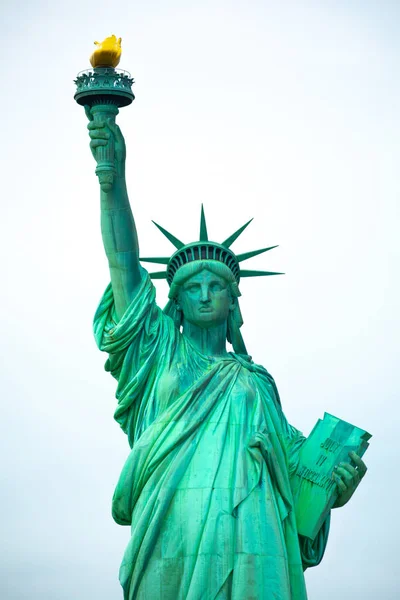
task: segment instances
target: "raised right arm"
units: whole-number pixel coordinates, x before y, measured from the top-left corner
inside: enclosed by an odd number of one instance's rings
[[[88,129],[91,140],[90,147],[93,155],[96,160],[96,149],[100,146],[107,144],[110,136],[114,136],[115,146],[115,160],[117,173],[110,192],[100,191],[101,217],[101,229],[104,247],[108,260],[117,318],[120,319],[136,293],[141,281],[138,242],[135,224],[127,193],[125,174],[125,164],[126,154],[124,138],[118,126],[113,121],[103,122],[94,121],[89,109],[87,107],[86,112],[89,119]]]

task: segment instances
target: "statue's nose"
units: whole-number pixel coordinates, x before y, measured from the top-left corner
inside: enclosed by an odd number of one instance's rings
[[[208,286],[202,286],[201,292],[201,296],[200,301],[203,303],[209,302],[210,300],[210,295]]]

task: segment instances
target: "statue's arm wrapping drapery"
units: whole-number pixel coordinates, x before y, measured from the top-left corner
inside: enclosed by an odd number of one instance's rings
[[[178,333],[171,319],[165,316],[155,302],[155,289],[145,269],[141,269],[142,273],[142,282],[128,308],[119,321],[116,316],[112,286],[108,285],[94,317],[94,332],[96,341],[100,349],[108,353],[109,357],[105,364],[105,368],[118,382],[116,397],[119,402],[114,417],[127,435],[131,446],[134,442],[159,413],[162,408],[162,402],[155,403],[154,392],[154,379],[157,375],[157,366],[172,358],[173,349],[178,342]]]

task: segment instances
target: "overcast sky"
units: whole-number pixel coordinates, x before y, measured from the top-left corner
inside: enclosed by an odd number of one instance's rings
[[[326,410],[373,433],[366,459],[370,470],[348,506],[334,512],[329,543],[323,563],[305,574],[310,600],[396,600],[399,592],[398,541],[400,533],[398,512],[399,350],[399,86],[400,4],[396,1],[219,1],[168,0],[112,3],[70,0],[64,3],[15,1],[2,4],[2,140],[1,144],[2,344],[1,494],[2,546],[0,597],[5,600],[118,600],[122,597],[117,574],[130,531],[113,523],[110,514],[112,493],[128,451],[127,439],[113,419],[115,383],[103,370],[104,356],[96,349],[91,330],[92,316],[109,277],[99,227],[99,192],[82,108],[73,101],[75,75],[89,66],[93,43],[113,33],[123,38],[122,67],[134,75],[136,100],[118,116],[128,146],[127,179],[143,256],[172,253],[170,244],[151,223],[152,218],[188,243],[197,237],[200,205],[204,203],[211,240],[221,241],[251,217],[256,219],[231,249],[238,252],[279,244],[278,249],[247,262],[248,268],[284,271],[286,276],[243,280],[241,305],[245,323],[242,330],[248,351],[275,376],[287,419],[307,435]],[[159,304],[166,302],[167,283],[157,283]]]

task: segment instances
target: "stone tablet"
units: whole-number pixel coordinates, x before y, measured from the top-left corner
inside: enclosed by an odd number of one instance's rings
[[[332,477],[333,468],[341,462],[351,462],[349,452],[354,450],[361,458],[369,446],[368,441],[372,436],[367,432],[326,412],[323,420],[319,419],[301,450],[297,469],[292,477],[292,486],[295,502],[296,521],[299,534],[314,540],[329,511],[332,507],[337,497],[337,486]]]

